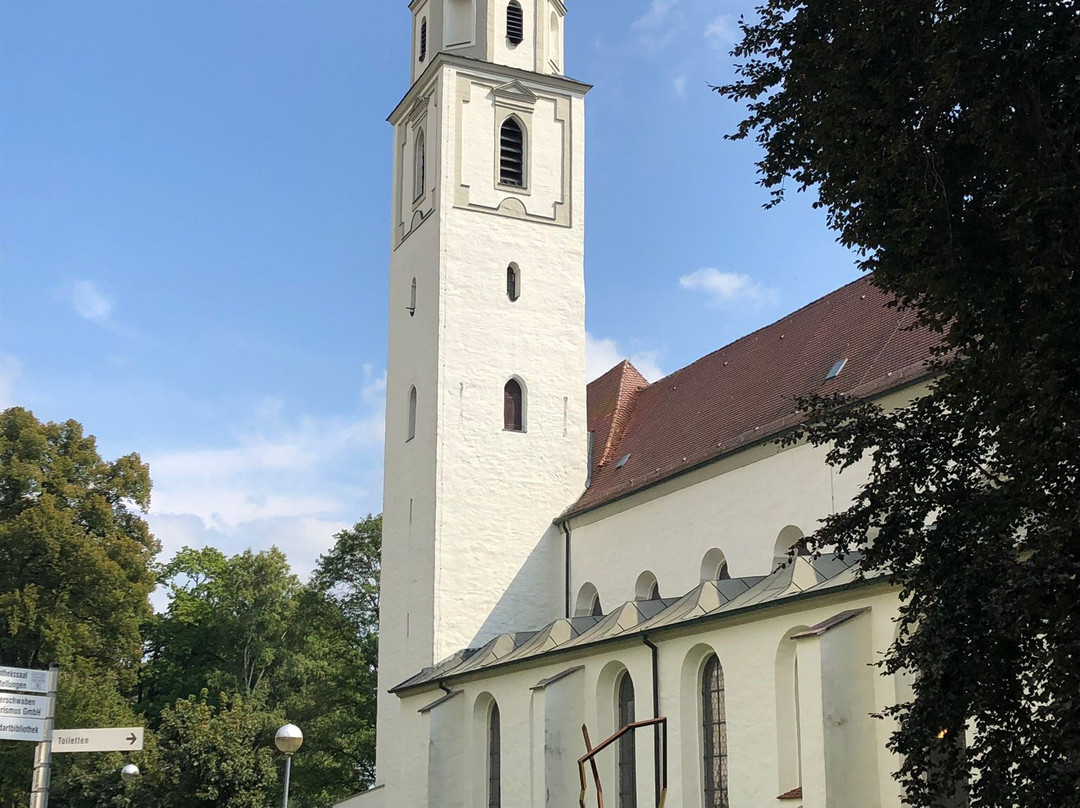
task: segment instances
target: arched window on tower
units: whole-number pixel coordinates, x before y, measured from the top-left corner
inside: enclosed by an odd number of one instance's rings
[[[418,131],[414,154],[414,200],[421,198],[425,192],[426,176],[426,156],[425,137],[423,129]]]
[[[417,279],[414,277],[411,282],[410,293],[410,303],[407,309],[411,317],[414,316],[417,308]]]
[[[525,144],[524,131],[519,121],[513,117],[508,117],[502,125],[500,132],[500,169],[499,180],[500,184],[513,187],[525,187]]]
[[[428,38],[428,25],[426,17],[421,20],[420,31],[419,58],[419,62],[424,62],[427,54]]]
[[[415,386],[410,388],[408,403],[407,441],[414,440],[416,433],[417,411],[417,391]]]
[[[520,382],[515,379],[510,379],[504,387],[504,430],[513,431],[519,432],[524,431],[524,394]]]
[[[701,683],[704,779],[704,808],[728,808],[727,744],[725,694],[723,671],[717,656],[713,655],[705,662]]]
[[[487,749],[487,793],[486,808],[501,808],[501,736],[500,713],[497,703],[492,703],[488,718]]]
[[[631,731],[622,736],[618,741],[617,757],[618,761],[618,780],[619,786],[617,804],[618,808],[637,808],[637,786],[635,734]],[[628,671],[620,678],[617,695],[617,724],[619,729],[635,722],[635,700],[633,683]]]
[[[510,0],[507,7],[507,37],[511,45],[515,46],[521,43],[524,38],[524,15],[522,7],[517,0]]]
[[[520,271],[518,267],[515,263],[510,263],[507,268],[507,295],[510,301],[516,301],[520,296]]]
[[[561,50],[559,20],[557,13],[553,11],[550,16],[549,27],[549,58],[552,65],[558,70],[560,69],[560,56]]]

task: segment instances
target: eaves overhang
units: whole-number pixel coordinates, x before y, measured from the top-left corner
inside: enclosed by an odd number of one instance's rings
[[[411,685],[408,680],[387,691],[402,698],[421,693],[436,687],[447,688],[486,678],[496,672],[500,674],[514,670],[524,670],[564,658],[570,659],[590,655],[598,649],[623,645],[630,646],[640,644],[645,636],[653,639],[677,637],[741,619],[759,612],[770,610],[781,612],[796,604],[801,605],[841,594],[876,588],[884,590],[895,587],[891,576],[881,575],[873,578],[863,578],[844,584],[821,589],[814,589],[777,599],[760,602],[714,614],[708,614],[664,626],[630,631],[582,645],[554,649],[534,656],[495,663],[457,675],[451,672],[438,676],[436,680],[425,680]]]
[[[394,126],[410,108],[415,99],[419,95],[439,69],[446,66],[492,73],[492,78],[496,80],[508,78],[559,92],[565,92],[578,95],[584,95],[592,89],[592,85],[560,75],[544,74],[440,51],[433,56],[430,63],[416,80],[402,99],[386,119]]]

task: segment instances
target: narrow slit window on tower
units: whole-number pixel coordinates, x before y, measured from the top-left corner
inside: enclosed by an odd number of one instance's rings
[[[411,317],[415,315],[417,307],[417,279],[414,277],[411,282],[410,293],[410,303],[407,309]]]
[[[422,129],[418,132],[415,146],[414,161],[414,200],[419,199],[423,196],[425,190],[426,178],[426,169],[425,136]]]
[[[419,60],[420,62],[424,62],[427,54],[428,38],[428,26],[426,17],[421,20],[420,31]]]
[[[504,429],[508,431],[515,431],[520,432],[524,430],[523,406],[524,400],[522,386],[517,380],[512,379],[506,383],[504,390]]]
[[[510,301],[516,301],[520,296],[520,276],[518,267],[512,263],[507,268],[507,295]]]
[[[503,185],[515,187],[524,187],[525,169],[525,151],[524,132],[520,123],[515,118],[511,117],[506,119],[502,125],[500,133],[500,169],[499,182]]]
[[[508,3],[507,10],[507,37],[511,45],[518,45],[524,40],[524,15],[522,7],[517,0],[512,0]]]
[[[417,408],[417,391],[415,386],[410,388],[408,404],[407,436],[406,441],[410,441],[414,439],[416,434]]]

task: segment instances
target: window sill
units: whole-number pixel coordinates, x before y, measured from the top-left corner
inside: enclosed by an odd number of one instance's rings
[[[522,186],[505,184],[500,182],[495,185],[498,190],[510,192],[525,196],[531,196],[530,188],[526,185]]]
[[[524,429],[513,429],[504,427],[503,431],[506,433],[519,434],[526,434],[528,430]]]

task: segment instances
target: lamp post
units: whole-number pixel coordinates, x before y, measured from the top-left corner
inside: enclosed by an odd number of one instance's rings
[[[275,744],[278,750],[286,756],[286,762],[283,801],[283,808],[288,808],[289,790],[291,771],[291,757],[301,746],[304,740],[302,731],[296,725],[288,724],[278,729],[275,738]]]
[[[133,764],[127,764],[120,770],[120,776],[125,785],[126,803],[130,808],[131,800],[130,788],[131,784],[138,780],[141,775],[141,773],[137,765]]]

